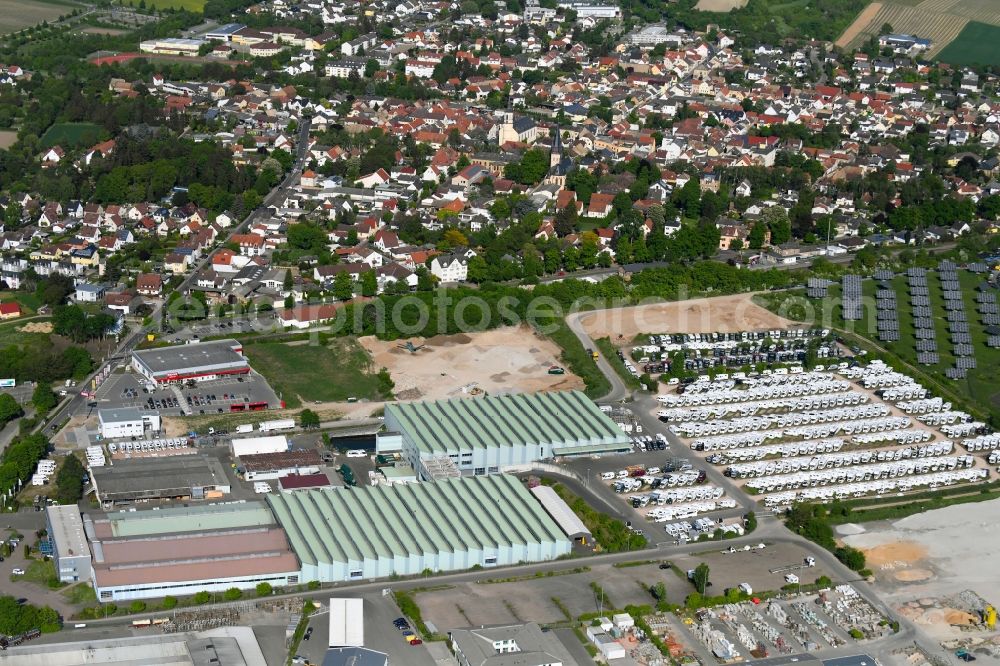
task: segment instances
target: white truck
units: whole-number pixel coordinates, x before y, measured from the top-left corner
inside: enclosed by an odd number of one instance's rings
[[[252,424],[242,424],[236,426],[235,432],[238,433],[243,434],[252,432],[254,428]]]
[[[291,429],[295,427],[295,423],[294,419],[277,419],[279,420],[266,421],[259,423],[259,430],[262,432]]]

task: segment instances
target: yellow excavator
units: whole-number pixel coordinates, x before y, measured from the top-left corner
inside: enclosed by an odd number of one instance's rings
[[[990,630],[994,629],[997,621],[997,612],[996,608],[992,605],[987,605],[984,612],[984,622]]]

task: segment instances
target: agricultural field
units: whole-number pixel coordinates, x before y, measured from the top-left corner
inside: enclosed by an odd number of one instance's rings
[[[92,123],[81,122],[79,123],[57,123],[51,126],[41,138],[41,145],[46,148],[58,145],[68,148],[91,146],[99,142],[105,132],[100,126]]]
[[[323,345],[316,345],[302,340],[289,343],[265,343],[247,344],[244,349],[252,367],[264,376],[275,391],[281,395],[288,407],[293,408],[305,403],[322,402],[340,402],[352,398],[379,400],[391,397],[391,392],[379,377],[379,368],[375,367],[367,351],[353,339],[334,339]]]
[[[194,12],[202,12],[205,4],[205,0],[144,0],[144,7],[150,9],[182,9]],[[141,0],[130,0],[127,4],[139,7]]]
[[[991,46],[998,33],[988,30],[987,26],[1000,26],[1000,5],[993,0],[887,0],[883,2],[874,2],[863,10],[836,42],[838,47],[853,49],[860,47],[869,39],[879,35],[882,27],[888,23],[896,33],[905,33],[933,40],[928,56],[960,64],[997,62],[1000,58]],[[985,24],[980,28],[974,27],[978,23]]]
[[[991,25],[977,21],[973,21],[968,23],[959,36],[938,53],[938,58],[943,61],[955,65],[1000,65],[1000,49],[996,48],[1000,40],[1000,25]]]
[[[0,0],[0,34],[5,34],[17,31],[47,21],[55,21],[59,16],[68,14],[75,8],[81,7],[77,3],[65,1],[37,0]]]

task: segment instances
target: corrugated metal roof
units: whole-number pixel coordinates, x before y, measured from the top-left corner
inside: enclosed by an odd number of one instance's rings
[[[93,517],[96,537],[106,539],[112,537],[136,537],[156,534],[189,532],[266,526],[274,524],[274,518],[264,503],[257,501],[237,501],[185,507],[166,507],[155,510],[133,511],[123,511],[108,513],[105,518]]]
[[[569,537],[574,538],[591,535],[590,531],[576,514],[558,494],[549,486],[540,485],[531,489],[532,494],[536,497],[543,507]]]
[[[475,548],[491,548],[499,545],[565,540],[561,530],[517,479],[506,474],[441,480],[436,482],[390,486],[383,485],[341,490],[307,490],[289,494],[269,495],[267,499],[299,558],[307,565],[384,557],[394,554],[402,556],[443,551],[451,552]]]
[[[391,404],[386,407],[386,417],[399,423],[421,452],[429,454],[440,454],[448,451],[537,444],[550,444],[558,456],[561,447],[604,447],[628,443],[627,436],[613,421],[579,391],[565,391],[423,402]]]

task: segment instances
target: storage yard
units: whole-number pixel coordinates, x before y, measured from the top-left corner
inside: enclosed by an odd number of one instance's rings
[[[785,507],[795,502],[856,498],[874,495],[899,495],[912,490],[981,482],[990,478],[985,456],[971,454],[1000,445],[1000,438],[988,437],[989,428],[929,392],[911,378],[876,361],[864,367],[839,364],[835,368],[785,374],[725,377],[689,383],[682,393],[661,395],[659,416],[693,450],[705,455],[706,461],[716,465],[769,508]]]
[[[383,341],[371,336],[358,339],[371,355],[374,367],[387,367],[395,384],[394,393],[399,400],[438,399],[463,396],[483,392],[491,394],[553,390],[582,389],[584,382],[571,373],[549,374],[548,369],[558,364],[561,352],[558,346],[537,334],[527,326],[499,328],[489,331],[408,340],[415,350],[411,352],[402,341]]]

